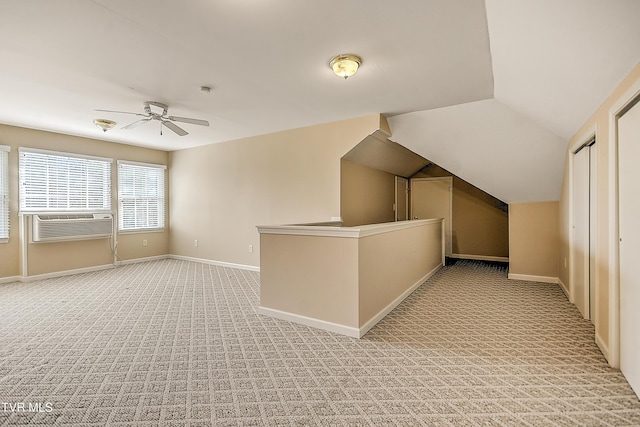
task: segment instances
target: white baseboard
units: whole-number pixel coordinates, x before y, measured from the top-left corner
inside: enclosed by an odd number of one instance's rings
[[[570,295],[568,289],[565,284],[564,284],[560,278],[558,278],[558,283],[563,291],[568,300],[570,300]]]
[[[557,277],[541,276],[509,273],[508,276],[509,279],[525,281],[539,282],[548,283],[559,284],[559,278]]]
[[[595,341],[600,350],[607,361],[609,362],[610,359],[608,346],[600,336],[600,335],[596,333],[595,337]]]
[[[245,270],[259,272],[261,268],[258,266],[254,266],[239,264],[218,261],[206,259],[185,256],[175,255],[168,255],[167,258],[181,260],[196,262],[223,267],[240,269]]]
[[[157,256],[147,257],[120,261],[114,264],[101,265],[70,270],[66,270],[36,275],[31,275],[25,277],[21,276],[17,279],[22,282],[30,282],[40,280],[67,276],[72,275],[111,269],[121,265],[127,265],[157,260],[166,259],[168,255],[161,255]]]
[[[170,257],[169,255],[156,255],[158,256],[154,256],[124,260],[117,261],[116,264],[118,266],[123,265],[127,265],[146,262],[159,260],[171,258]]]
[[[0,284],[10,283],[15,282],[20,282],[21,280],[21,276],[10,276],[6,277],[0,278]]]
[[[108,264],[106,265],[102,265],[69,270],[60,271],[48,273],[20,277],[20,282],[29,282],[47,279],[67,276],[104,270],[116,268],[113,264]]]
[[[166,259],[174,259],[190,261],[219,266],[259,272],[259,267],[203,259],[173,255],[160,255],[140,258],[117,261],[115,264],[111,264],[74,269],[27,276],[12,276],[0,278],[0,284],[15,282],[29,282],[46,279],[104,270],[114,268],[119,266]]]
[[[363,336],[374,326],[402,302],[407,297],[440,269],[444,265],[440,263],[432,270],[420,279],[399,296],[363,325],[359,329],[359,338]]]
[[[292,313],[282,311],[275,309],[259,306],[257,309],[258,314],[260,314],[300,324],[331,332],[337,333],[355,338],[360,338],[360,330],[357,328],[334,323],[318,319]]]
[[[450,258],[461,259],[475,260],[486,261],[509,262],[509,257],[491,256],[478,255],[460,254],[452,254],[449,256]]]

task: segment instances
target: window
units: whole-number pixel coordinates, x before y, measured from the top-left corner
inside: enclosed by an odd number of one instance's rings
[[[111,168],[112,160],[101,158],[40,150],[19,148],[19,183],[20,211],[24,213],[47,212],[98,212],[111,210]]]
[[[8,155],[10,148],[6,146],[0,146],[0,241],[6,242],[9,237],[9,199],[8,168]]]
[[[166,166],[120,161],[118,161],[118,219],[119,231],[164,230],[165,216],[165,172]]]

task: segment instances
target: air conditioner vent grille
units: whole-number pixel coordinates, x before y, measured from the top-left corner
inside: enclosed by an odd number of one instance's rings
[[[95,215],[91,214],[64,214],[46,215],[42,215],[38,215],[40,219],[41,220],[63,220],[70,219],[68,220],[79,219],[93,219]]]
[[[46,242],[76,240],[106,238],[111,236],[113,227],[113,217],[109,214],[54,214],[50,215],[33,215],[32,228],[32,242]]]

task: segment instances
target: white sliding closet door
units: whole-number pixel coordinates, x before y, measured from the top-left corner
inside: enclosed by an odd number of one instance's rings
[[[618,163],[619,185],[619,231],[620,235],[619,250],[620,304],[620,368],[637,395],[640,395],[640,335],[638,331],[640,323],[640,268],[638,264],[640,256],[640,102],[633,107],[618,120]]]
[[[573,155],[572,188],[572,245],[571,266],[572,270],[571,289],[571,299],[585,318],[589,318],[589,190],[590,176],[589,171],[590,167],[589,148],[584,147]]]
[[[589,149],[590,162],[589,205],[589,258],[588,262],[589,266],[589,293],[588,297],[589,311],[589,317],[594,324],[595,312],[595,300],[596,292],[595,288],[596,276],[596,262],[597,226],[597,144],[594,143],[588,147]]]

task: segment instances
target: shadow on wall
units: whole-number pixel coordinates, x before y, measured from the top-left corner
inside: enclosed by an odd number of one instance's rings
[[[409,178],[453,177],[452,218],[452,253],[459,255],[471,255],[501,257],[509,257],[508,204],[492,196],[437,165],[431,163]]]
[[[341,215],[345,227],[395,221],[396,190],[395,177],[399,176],[407,179],[420,178],[453,177],[452,209],[452,256],[507,258],[509,253],[508,205],[449,172],[399,145],[382,142],[377,138],[368,138],[341,160]],[[407,158],[412,161],[402,166]]]

